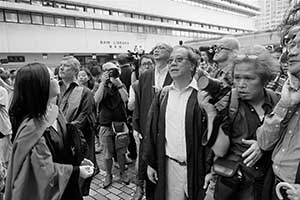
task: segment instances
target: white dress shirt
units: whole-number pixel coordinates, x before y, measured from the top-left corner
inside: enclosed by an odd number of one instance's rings
[[[175,159],[179,161],[186,161],[186,147],[185,120],[187,103],[190,96],[193,90],[194,89],[198,90],[197,83],[193,78],[189,85],[180,92],[175,86],[173,82],[170,87],[168,100],[167,104],[165,117],[166,117],[165,135],[166,139],[165,147],[166,149],[166,155]]]
[[[166,77],[168,72],[168,68],[167,66],[165,67],[164,68],[159,70],[156,67],[155,70],[155,87],[160,89],[162,88]]]

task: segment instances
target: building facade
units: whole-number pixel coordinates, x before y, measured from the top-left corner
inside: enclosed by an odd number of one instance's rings
[[[291,5],[292,4],[291,0],[258,0],[258,4],[261,9],[261,14],[257,16],[256,21],[256,26],[257,30],[261,31],[266,30],[273,30],[277,28],[278,26],[282,21],[284,15],[287,10]]]
[[[255,28],[253,17],[259,14],[259,8],[241,1],[233,0],[119,0],[104,1],[82,0],[0,0],[0,61],[5,65],[15,66],[29,62],[42,62],[55,67],[64,55],[73,55],[78,57],[81,63],[85,64],[92,59],[96,59],[102,63],[112,58],[112,55],[142,49],[148,53],[157,42],[164,42],[175,45],[188,40],[209,39],[229,34],[238,34],[252,32]]]
[[[239,41],[240,45],[240,50],[242,50],[245,48],[250,47],[257,44],[257,45],[268,46],[279,46],[281,41],[280,36],[278,31],[274,30],[272,31],[265,31],[255,32],[243,34],[235,35],[235,38]],[[217,43],[220,38],[212,38],[214,39],[202,40],[195,40],[187,41],[186,40],[185,45],[189,46],[195,49],[199,49],[199,47],[203,46],[207,46],[209,47],[217,44]]]

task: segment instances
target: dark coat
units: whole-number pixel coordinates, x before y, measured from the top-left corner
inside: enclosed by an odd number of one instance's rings
[[[93,162],[96,166],[95,150],[94,145],[95,135],[95,131],[96,113],[95,115],[96,108],[95,103],[92,92],[88,88],[80,86],[76,82],[72,82],[67,90],[66,89],[62,82],[60,82],[60,88],[61,92],[60,97],[58,101],[58,105],[65,117],[67,122],[72,124],[76,126],[82,132],[88,146],[88,154],[87,158]],[[88,195],[89,189],[90,184],[93,178],[88,178],[84,180],[84,184],[82,187],[82,192],[84,196]],[[81,90],[77,89],[81,87]]]
[[[206,166],[206,157],[207,153],[205,148],[201,144],[201,139],[206,127],[206,118],[203,111],[199,106],[197,100],[197,91],[193,90],[187,104],[185,124],[186,130],[187,163],[188,188],[189,200],[195,200],[204,199],[205,195],[205,191],[203,188],[204,181],[208,166]],[[151,199],[160,200],[165,200],[166,179],[165,134],[165,116],[168,92],[160,104],[159,93],[153,100],[149,113],[149,122],[147,125],[149,131],[146,132],[145,139],[145,145],[144,158],[149,166],[157,170],[158,176],[158,181],[155,188],[152,192]]]
[[[135,102],[135,109],[133,113],[133,128],[137,131],[143,135],[145,134],[146,130],[147,118],[149,109],[153,98],[155,94],[155,90],[153,87],[155,84],[155,79],[154,77],[155,73],[154,69],[150,69],[152,70],[148,70],[140,75],[138,88],[139,92]],[[166,86],[171,84],[172,83],[172,79],[169,74],[168,72],[163,85],[164,86]]]

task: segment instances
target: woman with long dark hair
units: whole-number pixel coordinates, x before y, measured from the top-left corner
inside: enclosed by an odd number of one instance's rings
[[[85,160],[78,166],[73,166],[72,161],[73,154],[70,145],[65,122],[62,115],[60,115],[57,107],[51,102],[55,102],[55,98],[59,93],[58,83],[53,74],[44,64],[36,63],[32,63],[24,66],[19,69],[16,77],[12,102],[9,111],[12,123],[13,135],[13,146],[8,171],[5,193],[5,200],[18,200],[25,199],[35,200],[70,199],[82,199],[78,184],[78,180],[79,176],[85,178],[90,177],[93,173],[93,166],[90,161]]]

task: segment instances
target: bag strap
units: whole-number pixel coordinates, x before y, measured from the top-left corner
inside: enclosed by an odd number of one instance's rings
[[[230,101],[228,113],[230,121],[233,122],[236,116],[239,106],[238,96],[236,88],[233,88],[231,91]]]

